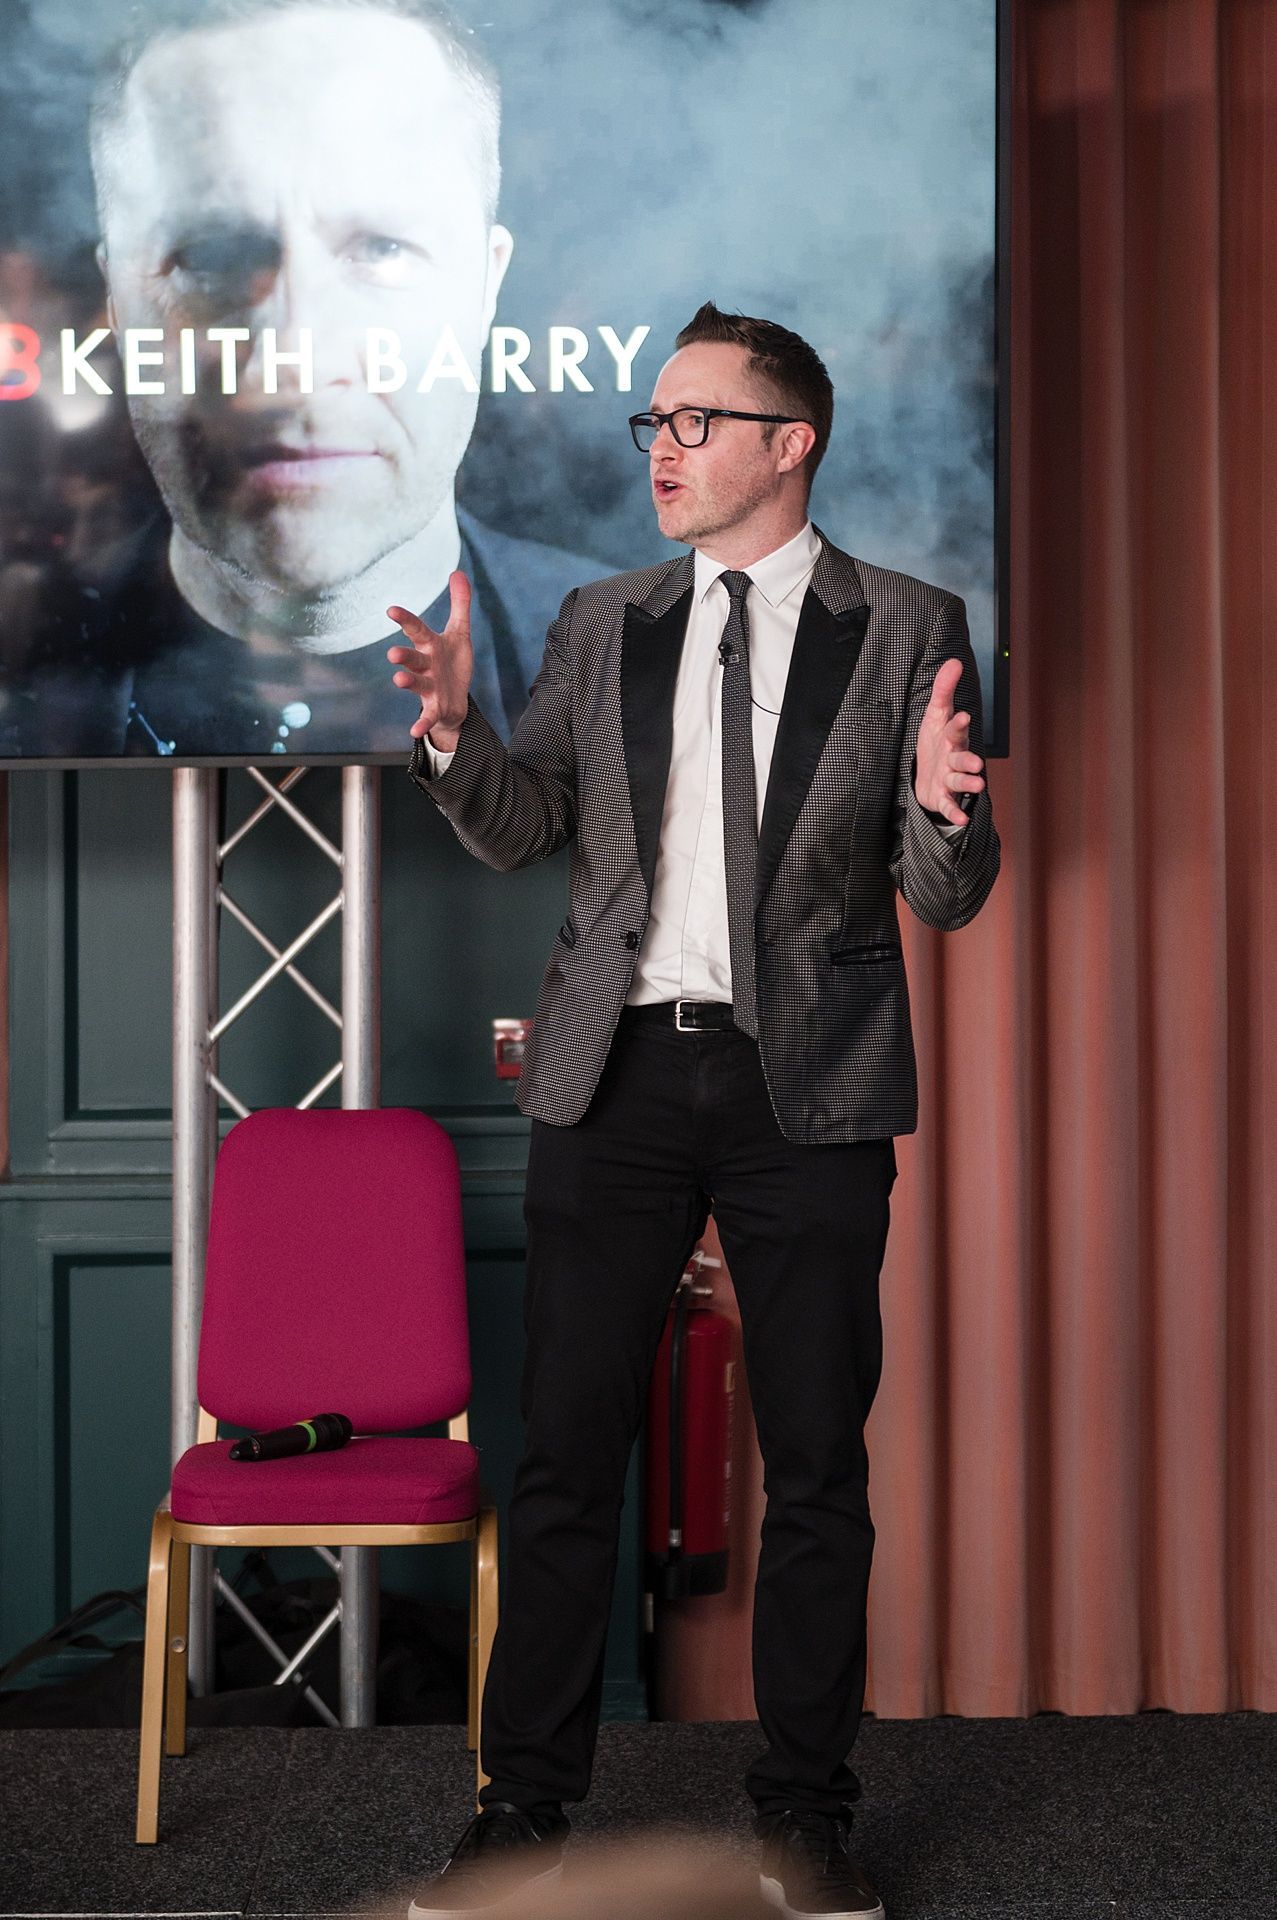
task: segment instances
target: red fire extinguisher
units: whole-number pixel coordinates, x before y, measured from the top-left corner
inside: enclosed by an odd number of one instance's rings
[[[731,1321],[708,1305],[713,1289],[698,1281],[699,1268],[721,1264],[698,1249],[682,1277],[664,1329],[649,1390],[646,1495],[646,1538],[649,1591],[666,1599],[723,1591],[726,1585],[731,1458],[731,1414],[734,1383]]]

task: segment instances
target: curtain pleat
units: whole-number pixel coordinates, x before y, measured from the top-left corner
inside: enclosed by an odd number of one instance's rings
[[[1025,0],[1014,9],[1012,350],[1011,757],[989,769],[1004,870],[983,913],[959,934],[937,935],[901,911],[920,1069],[920,1131],[902,1142],[882,1289],[887,1361],[869,1432],[877,1547],[871,1596],[869,1706],[885,1716],[1277,1709],[1277,842],[1277,6],[1250,0]],[[749,1716],[750,1585],[763,1497],[743,1393],[730,1591],[669,1609],[660,1636],[661,1707],[674,1718]]]

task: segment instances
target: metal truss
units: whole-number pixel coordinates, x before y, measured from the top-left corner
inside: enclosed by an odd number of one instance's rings
[[[343,1107],[375,1107],[379,1096],[379,816],[376,768],[342,768],[342,847],[336,846],[290,797],[309,769],[297,767],[276,782],[255,766],[246,770],[264,797],[221,845],[216,838],[216,770],[174,768],[174,997],[173,1460],[195,1441],[198,1407],[195,1376],[212,1174],[218,1139],[218,1102],[245,1118],[250,1109],[217,1071],[219,1041],[271,986],[286,981],[303,993],[335,1027],[341,1041],[337,1059],[295,1104],[309,1108],[340,1079]],[[210,1691],[213,1665],[213,1595],[216,1590],[268,1649],[281,1667],[274,1684],[294,1683],[320,1640],[336,1624],[341,1638],[341,1724],[370,1726],[375,1703],[376,1550],[345,1548],[340,1556],[318,1547],[321,1558],[339,1574],[337,1605],[291,1659],[278,1647],[215,1568],[211,1549],[193,1550],[191,1573],[190,1672],[195,1692]],[[276,810],[312,842],[337,868],[337,893],[284,948],[278,947],[227,889],[225,876],[228,857]],[[217,915],[223,909],[266,954],[268,963],[226,1012],[217,1012]],[[342,1007],[334,1006],[296,962],[308,946],[339,915],[342,923]],[[305,1692],[322,1719],[338,1724],[332,1709],[307,1685]]]
[[[246,771],[267,795],[217,850],[216,859],[220,876],[215,896],[217,906],[225,910],[270,957],[270,963],[237,1000],[208,1030],[210,1061],[221,1038],[275,981],[286,979],[302,991],[332,1023],[341,1036],[344,1017],[294,963],[311,941],[343,910],[343,894],[340,883],[336,894],[282,952],[234,899],[225,885],[226,860],[275,809],[279,811],[320,849],[342,875],[343,852],[287,797],[308,771],[305,767],[295,768],[278,785],[254,766]],[[342,1054],[295,1104],[302,1109],[311,1107],[343,1073],[343,1059]],[[251,1110],[209,1065],[207,1078],[212,1090],[242,1119]]]
[[[290,1659],[224,1576],[215,1569],[213,1577],[217,1594],[281,1667],[271,1684],[281,1687],[289,1683],[301,1686],[304,1695],[320,1718],[332,1727],[341,1723],[327,1702],[301,1676],[312,1653],[333,1628],[339,1626],[342,1616],[342,1600],[338,1600]],[[341,1577],[341,1557],[325,1547],[316,1546],[312,1549]]]

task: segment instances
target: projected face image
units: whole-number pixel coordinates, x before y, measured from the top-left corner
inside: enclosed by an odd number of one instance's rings
[[[102,223],[102,257],[114,327],[164,329],[164,394],[129,397],[133,428],[180,534],[226,569],[289,600],[319,601],[410,541],[445,507],[474,422],[478,394],[447,372],[421,393],[420,376],[445,325],[475,374],[512,242],[489,218],[492,134],[473,92],[422,25],[366,8],[338,12],[317,5],[188,33],[149,47],[130,76],[119,113],[95,155]],[[397,391],[371,391],[365,361],[368,328],[392,328],[402,342],[407,375]],[[264,390],[263,330],[274,328],[280,356],[299,349],[298,328],[313,334],[313,393],[300,392],[297,366],[280,361],[275,395]],[[181,328],[195,329],[195,393],[179,392],[177,339]],[[244,342],[208,341],[208,329],[249,329]],[[233,353],[236,392],[222,392],[225,357]]]
[[[790,428],[719,418],[699,449],[626,431],[637,410],[716,406],[785,413],[732,346],[674,352],[675,336],[701,301],[775,319],[814,343],[843,399],[810,506],[830,540],[963,594],[990,715],[1010,650],[995,650],[999,407],[997,324],[998,0],[902,0],[850,8],[841,0],[284,0],[14,0],[0,73],[0,508],[0,760],[388,758],[399,753],[416,710],[386,672],[390,604],[445,619],[451,571],[471,577],[475,703],[507,741],[526,712],[554,613],[575,586],[706,543],[726,559],[725,530],[766,531]]]

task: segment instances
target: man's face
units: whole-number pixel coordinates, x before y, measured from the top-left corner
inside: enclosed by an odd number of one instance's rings
[[[683,448],[667,426],[662,428],[650,452],[650,478],[659,529],[667,538],[693,545],[739,527],[774,501],[781,480],[777,464],[783,450],[779,433],[769,444],[763,424],[752,421],[719,419],[711,422],[708,441],[699,448]],[[671,412],[680,407],[725,407],[757,413],[779,411],[747,376],[748,351],[729,343],[698,343],[679,349],[663,367],[650,401],[652,411]]]
[[[117,144],[108,153],[102,187],[104,265],[116,329],[150,326],[166,330],[165,395],[129,398],[133,427],[174,521],[192,541],[241,573],[290,595],[320,595],[351,580],[420,531],[445,502],[472,429],[478,397],[447,376],[422,395],[416,385],[444,324],[450,324],[475,375],[511,244],[504,228],[488,226],[482,199],[477,108],[432,36],[418,24],[370,9],[339,12],[317,5],[185,35],[147,50],[130,77]],[[296,349],[298,326],[314,330],[314,392],[299,393],[296,367],[281,366],[276,396],[263,393],[260,329],[276,327],[280,353]],[[398,332],[409,377],[395,393],[369,393],[364,360],[368,327]],[[221,392],[221,349],[204,341],[207,327],[248,326],[254,338],[239,346],[239,392]],[[197,329],[198,391],[178,394],[176,339],[181,327]]]

